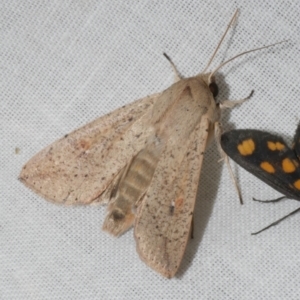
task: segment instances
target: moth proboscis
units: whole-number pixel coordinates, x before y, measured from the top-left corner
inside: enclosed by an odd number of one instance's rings
[[[117,237],[133,226],[137,247],[137,251],[146,264],[164,276],[170,278],[174,276],[180,265],[189,236],[204,152],[209,139],[215,130],[217,140],[221,139],[219,121],[222,108],[231,108],[245,100],[215,102],[218,90],[214,75],[220,68],[233,59],[223,63],[211,72],[204,72],[189,78],[183,78],[166,54],[175,72],[176,82],[163,92],[143,98],[116,110],[109,114],[101,117],[55,142],[31,158],[23,168],[19,177],[22,182],[37,193],[50,201],[67,205],[82,204],[108,204],[108,212],[102,228]],[[236,11],[204,71],[209,67],[226,34],[237,15]],[[256,51],[273,45],[244,52]]]
[[[277,202],[285,198],[293,199],[300,201],[300,122],[295,133],[292,149],[289,147],[282,137],[264,131],[247,129],[233,130],[223,133],[221,137],[221,144],[222,148],[228,156],[245,169],[284,195],[284,196],[277,199],[264,201],[253,198],[253,200],[266,203]],[[298,208],[285,216],[256,232],[252,233],[253,236],[279,223],[288,217],[300,211],[300,208]]]

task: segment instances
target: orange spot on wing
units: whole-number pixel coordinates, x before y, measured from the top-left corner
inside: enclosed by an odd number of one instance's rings
[[[238,150],[241,155],[245,156],[253,154],[253,153],[255,149],[255,144],[253,140],[254,139],[247,139],[249,140],[244,140],[242,143],[237,146]]]
[[[261,168],[265,171],[269,173],[275,173],[275,169],[270,163],[265,161],[266,162],[262,162],[260,165]]]
[[[281,151],[282,150],[285,148],[285,145],[279,142],[276,142],[276,146],[277,150]]]
[[[178,209],[182,207],[184,200],[183,198],[177,198],[175,201],[175,208]]]
[[[294,187],[299,190],[300,190],[300,179],[296,180],[294,183]]]
[[[83,139],[79,141],[78,146],[80,149],[85,151],[89,149],[91,145],[91,142],[87,140],[86,140]]]
[[[267,144],[268,148],[272,151],[275,151],[276,149],[276,144],[273,142],[268,141]]]
[[[272,151],[277,151],[275,150],[279,151],[283,150],[285,147],[285,145],[279,142],[275,142],[269,141],[267,143],[268,148]]]
[[[295,171],[296,169],[295,165],[294,164],[289,158],[286,158],[282,160],[282,168],[285,173],[291,173]]]

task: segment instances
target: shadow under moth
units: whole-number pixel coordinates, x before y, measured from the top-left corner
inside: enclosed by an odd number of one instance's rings
[[[231,108],[245,100],[215,102],[218,90],[214,75],[220,68],[237,57],[249,52],[259,50],[267,46],[243,52],[223,63],[210,72],[206,72],[230,27],[236,19],[236,11],[204,71],[194,77],[184,78],[180,75],[170,58],[166,55],[175,72],[175,83],[161,93],[151,95],[124,106],[76,130],[50,145],[30,159],[23,168],[19,177],[24,184],[46,199],[58,204],[71,205],[108,204],[108,210],[103,226],[104,230],[115,236],[119,236],[133,226],[138,254],[145,263],[163,276],[170,278],[175,275],[179,267],[188,241],[204,152],[208,142],[215,132],[217,141],[221,140],[219,123],[222,108]]]

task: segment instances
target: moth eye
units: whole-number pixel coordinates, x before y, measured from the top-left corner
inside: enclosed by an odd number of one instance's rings
[[[209,88],[211,92],[213,95],[213,97],[216,97],[218,94],[219,90],[217,84],[214,82],[213,82],[209,84]]]

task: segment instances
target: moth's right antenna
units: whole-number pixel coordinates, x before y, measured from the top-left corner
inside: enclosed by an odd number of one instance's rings
[[[209,61],[207,65],[203,71],[202,73],[206,73],[205,72],[209,67],[214,58],[222,43],[229,30],[229,29],[233,23],[236,19],[238,13],[238,9],[237,9],[234,14],[232,18],[227,26],[227,28],[221,39],[218,44]]]
[[[270,47],[272,47],[279,44],[287,42],[289,40],[282,40],[284,41],[277,42],[273,44],[268,45],[257,48],[252,49],[247,51],[241,52],[243,53],[238,54],[224,62],[215,69],[210,73],[208,81],[211,82],[211,79],[218,70],[228,63],[237,58],[246,54],[257,51],[264,49],[266,49]]]

